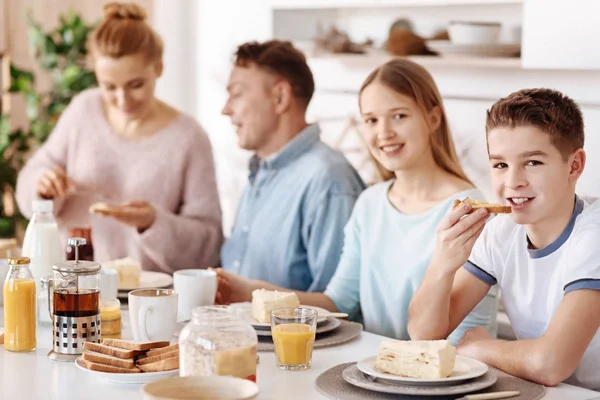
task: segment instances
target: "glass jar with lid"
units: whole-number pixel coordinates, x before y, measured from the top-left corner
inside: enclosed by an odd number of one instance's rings
[[[121,309],[121,304],[118,298],[114,298],[112,299],[101,299],[100,304],[101,333],[103,339],[111,338],[112,339],[121,339],[121,322],[122,318]]]
[[[221,375],[232,376],[246,379],[256,382],[257,355],[257,336],[253,327],[246,322],[232,308],[225,306],[207,306],[195,308],[192,312],[192,319],[182,330],[179,336],[180,354],[180,376],[200,376]]]

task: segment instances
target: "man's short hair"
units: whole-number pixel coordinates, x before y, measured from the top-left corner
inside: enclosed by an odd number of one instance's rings
[[[278,76],[288,82],[291,86],[294,96],[303,107],[308,107],[314,92],[315,86],[312,73],[306,61],[306,57],[288,41],[272,40],[260,43],[255,41],[245,43],[239,46],[234,55],[235,59],[235,65],[243,67],[247,67],[253,64]]]

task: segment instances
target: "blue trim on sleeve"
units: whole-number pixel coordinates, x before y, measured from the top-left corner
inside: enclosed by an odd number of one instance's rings
[[[600,290],[600,279],[587,278],[589,279],[579,279],[569,283],[564,286],[564,292],[566,293],[577,290],[583,289],[587,289]]]
[[[464,268],[471,273],[476,277],[485,283],[492,286],[497,284],[497,279],[493,276],[470,261],[468,259],[463,268]]]

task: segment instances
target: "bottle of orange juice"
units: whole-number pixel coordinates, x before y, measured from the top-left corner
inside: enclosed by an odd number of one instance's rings
[[[8,261],[10,268],[4,284],[4,346],[6,350],[13,351],[31,351],[36,349],[36,285],[29,267],[30,263],[30,259],[26,257],[20,257],[18,258],[10,258]]]

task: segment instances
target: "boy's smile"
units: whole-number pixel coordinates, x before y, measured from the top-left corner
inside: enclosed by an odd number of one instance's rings
[[[515,212],[521,210],[523,210],[528,207],[535,198],[536,197],[508,197],[510,198],[506,198]]]
[[[554,227],[556,221],[568,220],[573,210],[573,195],[576,181],[583,169],[581,158],[582,149],[577,151],[565,158],[551,141],[551,135],[534,126],[500,127],[491,130],[488,134],[488,147],[494,192],[498,198],[512,207],[512,216],[517,224],[530,225],[533,230],[544,229],[558,236],[564,227]]]

